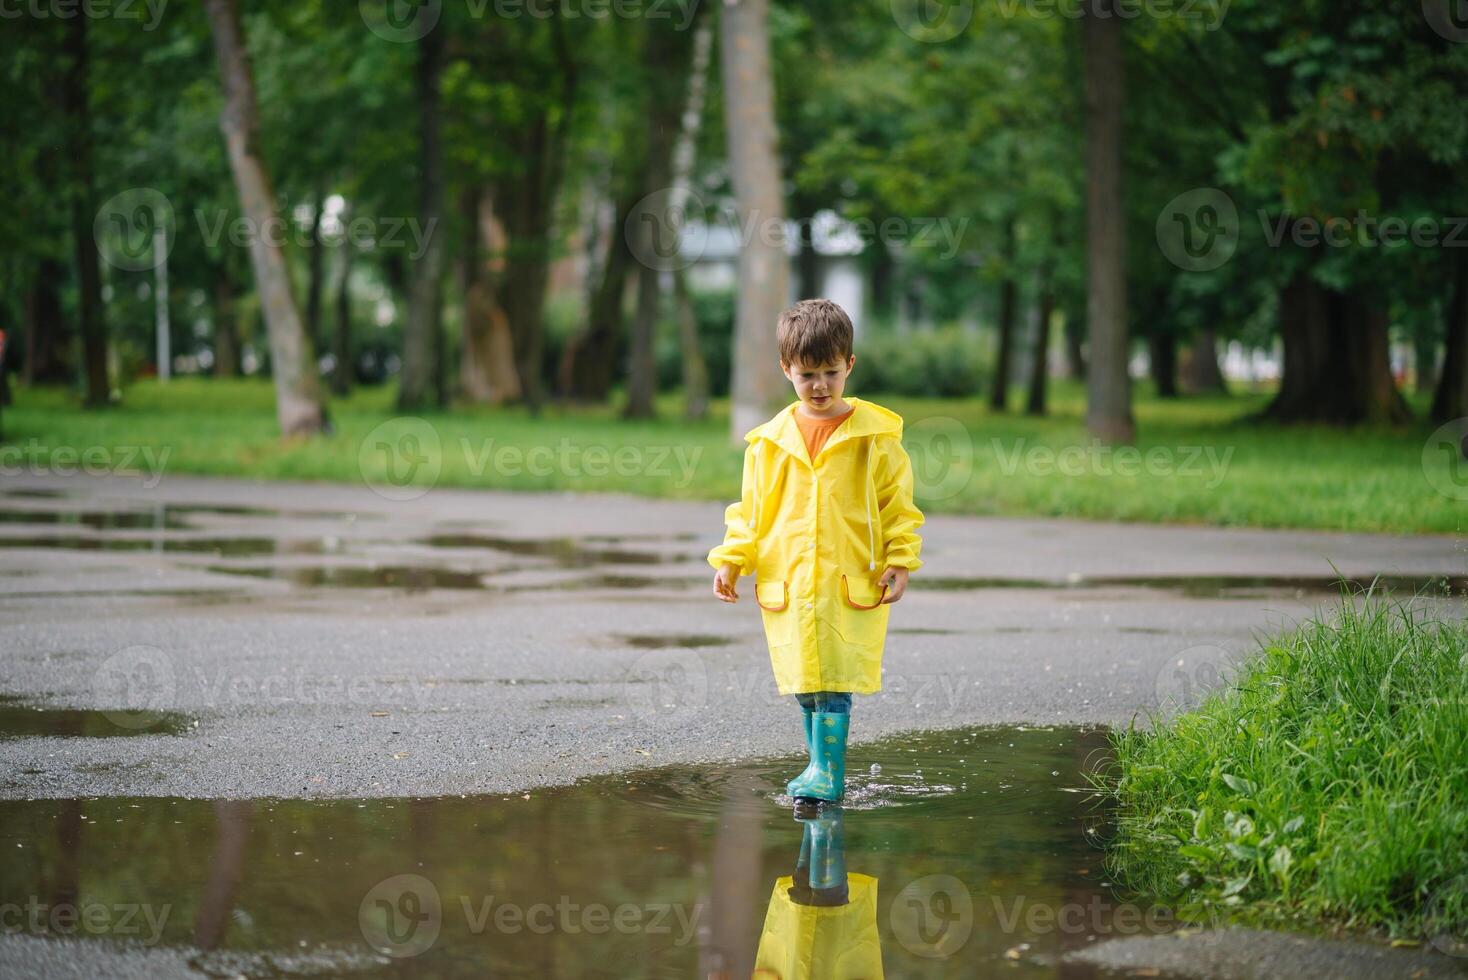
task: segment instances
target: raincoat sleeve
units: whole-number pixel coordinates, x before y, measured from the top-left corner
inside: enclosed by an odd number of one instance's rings
[[[922,542],[917,530],[926,520],[913,501],[914,481],[911,461],[899,438],[885,439],[884,451],[880,456],[875,476],[877,500],[887,566],[903,567],[915,572],[923,563],[919,558]]]
[[[723,543],[709,552],[707,561],[716,571],[725,564],[734,564],[740,566],[740,576],[751,574],[755,571],[757,552],[757,541],[756,534],[750,523],[755,510],[754,454],[756,447],[752,444],[746,447],[743,468],[741,500],[728,505],[725,514],[726,533]]]

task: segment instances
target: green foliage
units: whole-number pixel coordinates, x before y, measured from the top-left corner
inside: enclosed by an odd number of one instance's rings
[[[1108,861],[1115,875],[1130,887],[1161,897],[1195,920],[1221,917],[1277,925],[1326,923],[1382,931],[1393,937],[1421,938],[1436,893],[1462,900],[1448,887],[1468,863],[1468,632],[1461,622],[1435,622],[1417,605],[1348,596],[1329,619],[1313,620],[1267,644],[1199,707],[1149,729],[1133,727],[1114,735],[1119,765],[1098,783],[1118,804],[1118,828]],[[1468,927],[1468,909],[1458,908],[1455,931]]]
[[[853,391],[931,398],[969,398],[979,394],[992,366],[992,343],[972,329],[953,325],[931,330],[913,331],[905,334],[881,333],[863,340],[857,345],[857,364],[848,383]]]

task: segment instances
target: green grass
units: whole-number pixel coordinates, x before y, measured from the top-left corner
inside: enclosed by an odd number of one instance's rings
[[[1464,501],[1436,492],[1424,474],[1421,452],[1432,426],[1351,430],[1257,425],[1244,420],[1266,402],[1266,394],[1162,401],[1139,389],[1135,409],[1139,432],[1133,472],[1117,472],[1110,451],[1091,442],[1083,424],[1084,392],[1078,385],[1056,384],[1049,418],[994,414],[980,401],[873,397],[905,415],[908,446],[918,471],[919,502],[927,512],[1058,516],[1137,521],[1377,531],[1454,533],[1464,527]],[[121,460],[121,447],[147,445],[166,455],[165,472],[353,482],[386,478],[385,460],[398,449],[431,459],[412,479],[441,486],[624,491],[657,496],[726,500],[736,493],[741,453],[728,442],[727,405],[719,402],[710,421],[681,421],[677,395],[660,397],[658,421],[631,423],[618,419],[618,406],[550,407],[537,419],[520,407],[424,413],[427,426],[396,420],[391,388],[366,389],[332,405],[334,436],[284,442],[277,437],[272,388],[265,380],[184,379],[129,386],[119,407],[84,412],[68,390],[21,388],[4,414],[4,470],[48,467],[58,446]],[[497,466],[494,452],[506,447],[547,452],[550,473],[517,472],[513,460]],[[583,463],[587,451],[605,454],[596,473]]]
[[[1343,604],[1327,621],[1309,620],[1298,631],[1272,641],[1198,707],[1150,730],[1135,726],[1113,733],[1118,766],[1092,779],[1118,804],[1118,834],[1108,849],[1108,868],[1122,885],[1163,899],[1191,921],[1229,919],[1263,925],[1362,932],[1409,941],[1446,932],[1463,938],[1468,925],[1468,830],[1468,633],[1461,623],[1432,622],[1413,604],[1374,600]]]

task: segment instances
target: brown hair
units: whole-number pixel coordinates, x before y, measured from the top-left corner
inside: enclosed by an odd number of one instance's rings
[[[815,366],[835,361],[845,362],[853,353],[853,325],[848,315],[839,305],[826,299],[803,299],[780,315],[777,327],[777,339],[781,362],[789,366],[799,361]]]

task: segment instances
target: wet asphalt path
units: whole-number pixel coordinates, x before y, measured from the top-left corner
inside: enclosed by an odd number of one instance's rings
[[[136,478],[8,477],[0,489],[0,686],[8,706],[107,711],[78,738],[75,712],[37,716],[55,735],[0,738],[0,798],[105,795],[359,797],[508,792],[631,767],[792,754],[801,744],[796,709],[775,694],[749,578],[735,607],[714,600],[704,554],[722,535],[722,504],[592,495],[433,490],[412,501],[389,501],[368,488],[169,476],[152,488]],[[1403,583],[1468,574],[1468,549],[1456,539],[934,516],[924,528],[926,564],[892,613],[883,693],[856,699],[853,740],[918,729],[993,723],[1124,723],[1209,687],[1229,660],[1333,598],[1324,585],[1335,575],[1399,577]],[[156,733],[142,708],[181,715]]]

